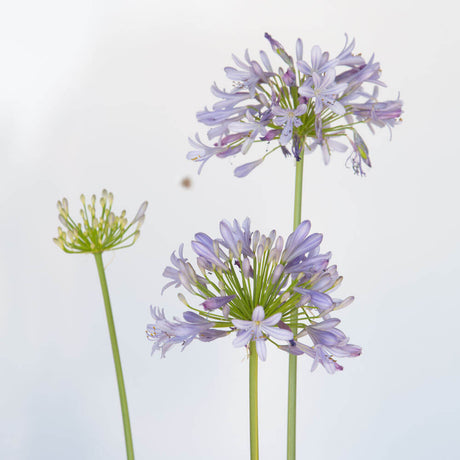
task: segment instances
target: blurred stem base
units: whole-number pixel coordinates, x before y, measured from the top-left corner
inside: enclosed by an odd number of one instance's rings
[[[103,296],[111,344],[115,368],[118,386],[121,407],[126,447],[127,459],[130,460],[134,460],[134,454],[133,445],[127,400],[121,363],[112,312],[108,289],[102,257],[102,253],[94,253],[96,263]]]
[[[249,389],[250,435],[250,442],[251,460],[258,460],[259,458],[258,420],[258,355],[256,349],[256,345],[254,339],[250,343],[249,368]]]
[[[287,438],[287,460],[295,460],[296,454],[296,395],[297,373],[297,357],[294,355],[289,355],[288,402]],[[301,221],[302,195],[303,181],[304,157],[304,152],[302,151],[299,159],[296,164],[295,179],[294,217],[293,228],[295,230]],[[291,320],[294,325],[298,322],[298,313],[296,309],[292,314]],[[295,337],[297,331],[297,327],[293,325],[292,330]]]

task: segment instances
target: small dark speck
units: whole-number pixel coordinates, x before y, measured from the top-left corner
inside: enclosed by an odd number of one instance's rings
[[[181,181],[181,186],[185,188],[191,188],[192,184],[192,180],[188,177],[184,177]]]

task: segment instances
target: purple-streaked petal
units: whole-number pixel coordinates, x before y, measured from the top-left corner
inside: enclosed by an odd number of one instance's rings
[[[286,146],[284,145],[288,144],[292,137],[293,129],[293,121],[290,117],[287,122],[282,132],[279,140],[281,145]]]
[[[311,296],[311,303],[315,306],[321,309],[330,307],[334,304],[330,296],[326,294],[312,290],[298,287],[296,287],[293,289],[301,294],[307,294]]]
[[[206,310],[214,310],[222,307],[231,301],[235,298],[236,298],[236,295],[230,295],[232,296],[227,296],[215,297],[208,299],[201,304],[204,308]]]
[[[260,140],[266,141],[270,141],[274,139],[275,137],[279,135],[280,131],[279,129],[272,129],[266,132],[265,136],[261,137]]]

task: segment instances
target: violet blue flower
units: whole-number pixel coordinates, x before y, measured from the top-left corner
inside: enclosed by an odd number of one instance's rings
[[[370,168],[370,163],[359,159],[350,133],[356,132],[360,124],[366,124],[372,129],[376,127],[392,127],[399,123],[402,112],[402,100],[378,101],[376,88],[386,85],[380,80],[381,72],[380,63],[375,61],[373,54],[367,62],[360,54],[354,54],[355,40],[349,41],[347,35],[344,47],[335,57],[317,45],[312,46],[309,59],[304,59],[302,41],[297,39],[295,49],[295,61],[280,42],[267,33],[265,36],[277,58],[281,58],[281,66],[276,73],[266,51],[259,51],[260,61],[251,58],[247,49],[243,59],[233,56],[235,66],[225,67],[226,76],[234,82],[232,88],[227,91],[212,84],[211,92],[218,100],[213,105],[211,110],[205,109],[197,113],[197,120],[210,128],[207,133],[209,146],[198,138],[191,140],[193,149],[186,157],[200,163],[199,173],[207,160],[213,157],[224,158],[248,153],[260,142],[272,143],[261,157],[252,159],[234,170],[236,177],[244,177],[263,162],[266,157],[278,149],[287,157],[293,156],[297,161],[306,153],[314,152],[317,145],[321,147],[324,163],[328,164],[334,152],[343,152],[351,147],[351,165],[354,173],[364,175],[362,165]]]
[[[275,339],[288,341],[293,339],[293,335],[292,331],[273,326],[278,324],[281,319],[282,313],[277,313],[266,319],[264,309],[262,306],[257,306],[253,311],[251,321],[233,319],[232,322],[238,330],[237,336],[232,343],[236,347],[247,346],[252,339],[256,342],[256,348],[258,356],[262,361],[266,361],[266,346],[265,342],[268,336]]]
[[[303,84],[299,89],[299,94],[300,94],[308,98],[315,98],[315,114],[319,114],[323,111],[325,107],[329,109],[338,115],[345,115],[345,108],[337,99],[338,95],[346,89],[347,85],[344,83],[335,84],[335,69],[328,69],[323,77],[319,76],[317,73],[313,73],[311,84]]]
[[[288,144],[292,137],[294,127],[298,127],[302,125],[302,121],[298,117],[304,114],[307,110],[307,104],[301,104],[295,109],[284,109],[278,106],[273,106],[272,111],[275,116],[272,122],[277,126],[284,126],[280,138],[280,144],[284,146],[284,145]]]
[[[182,344],[182,350],[191,343],[193,339],[198,338],[203,334],[208,337],[207,333],[215,324],[192,312],[184,312],[183,316],[185,321],[176,320],[172,321],[167,320],[163,310],[151,307],[151,312],[152,316],[155,320],[155,324],[147,324],[147,338],[154,342],[152,350],[152,354],[157,350],[161,350],[161,356],[164,357],[167,351],[176,344]]]
[[[255,342],[258,358],[266,360],[268,341],[291,354],[311,356],[314,368],[321,363],[329,372],[341,368],[332,356],[351,357],[360,355],[360,348],[348,343],[348,338],[337,327],[340,321],[329,316],[352,303],[353,297],[343,299],[332,297],[331,293],[340,286],[342,280],[335,265],[329,265],[331,253],[320,253],[322,234],[310,233],[311,225],[309,221],[303,221],[285,240],[273,230],[267,234],[251,230],[248,217],[241,225],[236,219],[231,223],[225,220],[220,222],[220,236],[213,238],[202,232],[196,234],[191,246],[197,257],[195,266],[184,257],[183,244],[171,257],[172,266],[165,268],[164,276],[172,280],[165,287],[184,288],[198,300],[193,307],[180,292],[179,298],[191,311],[186,311],[183,316],[184,320],[167,321],[163,309],[151,309],[155,322],[147,327],[148,338],[153,342],[153,351],[161,350],[162,357],[174,345],[181,344],[183,348],[196,339],[205,343],[234,333],[233,346],[249,348],[250,342]],[[300,341],[304,337],[311,339],[311,346]],[[293,320],[292,311],[297,311],[297,320]]]

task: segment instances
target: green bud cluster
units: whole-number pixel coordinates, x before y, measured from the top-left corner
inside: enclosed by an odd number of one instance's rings
[[[119,249],[132,246],[140,235],[140,228],[145,219],[145,212],[148,205],[147,201],[143,202],[133,220],[129,224],[124,209],[118,217],[112,212],[113,194],[104,189],[99,202],[101,210],[97,216],[96,204],[97,198],[93,194],[88,204],[84,195],[80,197],[83,207],[79,210],[83,223],[76,223],[69,214],[68,200],[64,198],[57,203],[59,214],[59,219],[63,226],[58,228],[58,237],[52,239],[61,249],[68,253],[101,253],[105,251]]]

